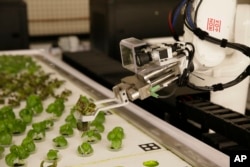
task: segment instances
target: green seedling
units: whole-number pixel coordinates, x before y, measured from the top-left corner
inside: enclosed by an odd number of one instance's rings
[[[13,134],[13,132],[14,132],[16,127],[15,126],[15,119],[6,119],[2,121],[5,125],[5,129],[4,130],[9,132],[9,133]]]
[[[103,124],[105,121],[106,120],[105,116],[105,112],[104,111],[100,111],[97,115],[93,122],[95,124]]]
[[[9,124],[13,124],[11,125],[13,126],[12,133],[15,134],[20,134],[24,132],[25,132],[26,128],[26,123],[21,119],[15,119],[10,121],[12,122],[10,123],[9,121]]]
[[[11,133],[6,130],[2,131],[0,133],[0,145],[4,145],[7,146],[11,144],[12,143],[12,139],[13,137]]]
[[[30,124],[32,122],[33,118],[33,113],[31,109],[27,108],[23,108],[19,113],[20,118],[27,124]]]
[[[105,121],[105,113],[102,111],[100,111],[97,115],[95,119],[90,124],[90,128],[95,130],[101,133],[104,132],[105,128],[103,124]]]
[[[65,108],[64,101],[64,99],[62,98],[56,98],[54,102],[49,104],[46,110],[46,112],[54,114],[56,117],[60,117],[62,114]]]
[[[1,93],[2,97],[7,97],[8,104],[14,106],[18,106],[22,100],[26,100],[31,94],[35,94],[39,96],[43,100],[50,96],[54,96],[54,90],[58,88],[64,82],[57,79],[51,79],[50,77],[51,73],[45,73],[41,68],[41,66],[37,65],[35,61],[29,56],[0,56],[0,71],[1,79],[0,88],[2,88]],[[1,59],[4,60],[5,61],[1,61]]]
[[[114,132],[115,133],[117,138],[122,139],[124,139],[125,136],[124,131],[122,127],[116,126],[118,127],[113,128],[112,132]]]
[[[61,92],[61,94],[56,98],[61,98],[65,100],[65,101],[69,99],[68,98],[72,93],[72,91],[67,89],[65,89],[65,90]]]
[[[1,72],[7,74],[16,74],[20,72],[21,71],[25,70],[29,72],[29,73],[33,73],[37,71],[40,67],[33,61],[31,57],[19,55],[15,55],[7,56],[9,55],[4,55],[0,57],[0,65],[1,63],[0,70]]]
[[[40,95],[43,100],[50,96],[55,97],[56,97],[55,92],[54,94],[54,90],[60,87],[60,86],[65,82],[56,78],[53,79],[48,79],[44,87],[41,90],[39,95]],[[49,78],[48,75],[51,75],[49,74],[45,74],[45,76],[47,76]]]
[[[5,130],[13,134],[19,134],[23,133],[26,129],[26,123],[24,122],[20,119],[6,119],[2,121],[3,125],[2,123],[2,128],[6,127],[4,128],[6,129],[2,129]]]
[[[101,136],[99,132],[94,130],[89,130],[85,132],[84,131],[82,135],[83,141],[85,141],[91,143],[96,143],[96,142],[101,140]]]
[[[11,106],[5,106],[0,109],[0,131],[5,131],[5,130],[11,133],[15,134],[19,134],[25,131],[26,127],[26,124],[22,119],[16,118],[15,114]]]
[[[58,158],[58,153],[59,151],[54,149],[50,149],[47,153],[46,157],[48,161],[49,160],[55,161],[58,160],[59,156]]]
[[[74,107],[74,109],[80,113],[80,114],[85,115],[89,115],[93,113],[95,111],[96,105],[87,98],[86,96],[80,95],[80,96]]]
[[[12,107],[10,106],[3,106],[0,110],[0,120],[2,120],[15,119],[16,117]]]
[[[97,131],[100,133],[104,132],[105,128],[103,124],[95,124],[97,123],[93,124],[91,122],[90,127],[90,129]]]
[[[54,125],[54,121],[51,119],[47,119],[43,121],[45,125],[45,129],[47,130],[52,128]]]
[[[115,138],[111,140],[111,144],[110,148],[113,150],[118,150],[122,148],[122,140],[117,138]]]
[[[33,129],[30,129],[27,134],[27,137],[29,137],[36,141],[40,141],[44,139],[46,135],[45,130],[41,131],[37,131]]]
[[[159,165],[159,163],[157,161],[153,160],[149,160],[144,162],[143,161],[143,165],[146,167],[155,167]]]
[[[10,148],[10,153],[5,156],[5,161],[7,165],[12,166],[21,166],[25,164],[24,160],[28,158],[29,157],[29,153],[26,150],[24,146],[20,145],[21,146],[16,145],[12,145]]]
[[[66,147],[68,144],[68,142],[64,136],[58,136],[52,139],[52,140],[54,144],[56,147],[61,148]]]
[[[72,136],[74,133],[74,131],[71,125],[67,123],[61,126],[60,127],[59,131],[61,135],[68,136]]]
[[[4,120],[0,120],[0,132],[1,132],[5,130],[6,130],[7,127]]]
[[[80,155],[88,155],[92,154],[94,150],[93,149],[90,143],[86,142],[84,142],[79,146],[78,146],[77,150]]]
[[[43,106],[42,101],[40,97],[40,96],[33,94],[29,96],[28,95],[26,102],[26,108],[30,109],[33,113],[34,114],[38,114],[42,113],[43,109]]]
[[[42,121],[40,122],[36,122],[32,124],[32,128],[37,132],[42,132],[46,130],[46,121]]]
[[[111,144],[110,148],[114,150],[119,150],[122,146],[122,141],[124,138],[124,132],[122,127],[116,127],[110,131],[107,136],[107,138],[111,143]]]
[[[20,161],[18,159],[18,156],[16,154],[12,153],[8,153],[5,157],[5,161],[7,165],[13,167],[16,163],[16,162]],[[20,165],[24,164],[24,162],[21,164]]]
[[[31,153],[35,151],[36,150],[36,146],[33,139],[32,138],[27,136],[27,137],[23,139],[21,144],[25,149],[28,153]]]
[[[74,128],[78,127],[77,126],[77,121],[74,115],[72,114],[74,113],[70,113],[65,119],[65,122],[69,124]]]
[[[3,55],[5,56],[0,56],[0,69],[1,81],[0,85],[1,91],[1,96],[5,97],[8,102],[9,105],[14,106],[18,106],[22,100],[26,99],[27,95],[33,93],[32,91],[26,92],[26,88],[33,88],[28,84],[30,80],[27,80],[27,78],[23,79],[23,75],[24,76],[32,75],[33,71],[33,70],[37,71],[38,67],[34,61],[29,57],[25,56],[13,56]],[[34,77],[31,77],[32,82],[33,81]],[[35,86],[33,86],[34,90]]]

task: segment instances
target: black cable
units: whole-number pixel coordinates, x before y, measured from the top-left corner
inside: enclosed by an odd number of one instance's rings
[[[221,40],[211,36],[208,35],[204,37],[205,39],[206,40],[213,43],[221,46],[222,47],[226,47],[237,50],[241,52],[245,55],[249,57],[250,57],[250,48],[247,46],[242,44],[229,42],[227,40],[223,39]],[[224,42],[224,46],[223,44]]]
[[[168,98],[174,95],[177,89],[176,87],[168,94],[164,95],[160,95],[156,98],[165,99],[163,98]]]
[[[248,67],[237,77],[233,80],[223,84],[221,83],[215,84],[211,86],[198,86],[193,84],[193,83],[189,82],[188,81],[187,86],[193,89],[201,91],[218,91],[223,90],[227,88],[231,87],[239,83],[249,76],[250,76],[250,65],[248,65]]]
[[[197,28],[197,18],[198,12],[203,0],[200,0],[197,6],[197,10],[195,11],[194,20],[194,24]]]
[[[187,56],[188,62],[187,67],[183,70],[182,75],[179,77],[178,82],[178,86],[184,86],[188,83],[188,79],[189,75],[193,70],[193,63],[192,63],[194,55],[195,49],[195,48],[192,43],[188,43],[190,42],[186,43],[186,46],[188,45],[192,47],[192,49],[190,49],[187,47],[185,49],[188,53],[188,58]]]

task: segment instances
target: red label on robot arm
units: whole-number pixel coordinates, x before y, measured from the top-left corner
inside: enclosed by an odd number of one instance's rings
[[[207,21],[207,31],[214,32],[220,32],[221,30],[221,20],[219,20],[212,18],[208,18]]]

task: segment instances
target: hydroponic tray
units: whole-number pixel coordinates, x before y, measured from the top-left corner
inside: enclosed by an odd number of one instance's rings
[[[229,158],[224,154],[195,139],[187,134],[159,119],[135,105],[131,103],[127,106],[106,112],[105,130],[102,134],[102,139],[98,142],[92,145],[94,152],[89,156],[80,156],[77,152],[77,147],[82,143],[81,132],[74,128],[74,135],[66,137],[69,144],[66,148],[58,149],[59,157],[57,163],[57,167],[146,167],[143,163],[149,161],[158,162],[160,167],[165,167],[169,166],[174,167],[207,166],[205,167],[216,166],[229,166]],[[56,91],[61,91],[66,88],[72,91],[72,95],[70,95],[65,103],[65,109],[62,116],[57,120],[55,120],[53,128],[46,132],[46,136],[44,140],[36,143],[36,150],[25,161],[27,167],[33,167],[40,166],[41,162],[46,159],[47,152],[51,149],[56,149],[53,145],[52,139],[59,135],[59,129],[61,125],[65,123],[65,118],[70,112],[72,108],[76,103],[80,95],[86,96],[95,100],[99,100],[113,97],[113,93],[109,90],[100,85],[86,76],[80,73],[60,60],[48,54],[42,50],[26,50],[22,51],[16,51],[0,52],[0,55],[19,55],[32,56],[37,63],[40,64],[43,70],[48,73],[52,73],[52,76],[66,82]],[[124,129],[125,135],[121,149],[116,151],[109,150],[109,142],[107,139],[108,132],[116,126],[120,126]],[[31,125],[29,125],[24,134],[13,136],[13,144],[19,145],[26,134]],[[49,113],[43,112],[33,118],[33,122],[38,122],[50,117]],[[5,151],[0,160],[0,167],[7,166],[4,157],[9,151],[9,147],[5,146]],[[49,98],[43,101],[44,109],[52,102],[53,98]],[[22,103],[20,107],[14,109],[17,113],[25,104]],[[45,161],[44,166],[49,166],[52,162]]]

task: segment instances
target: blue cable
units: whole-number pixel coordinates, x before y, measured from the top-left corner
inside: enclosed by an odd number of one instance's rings
[[[187,0],[182,0],[181,4],[178,6],[174,14],[172,25],[174,26],[176,23],[177,18],[180,12],[180,11],[182,8],[187,2]]]
[[[192,3],[189,2],[187,5],[187,12],[186,19],[189,26],[193,29],[197,28],[196,27],[192,19],[192,14],[191,16],[192,10]]]

